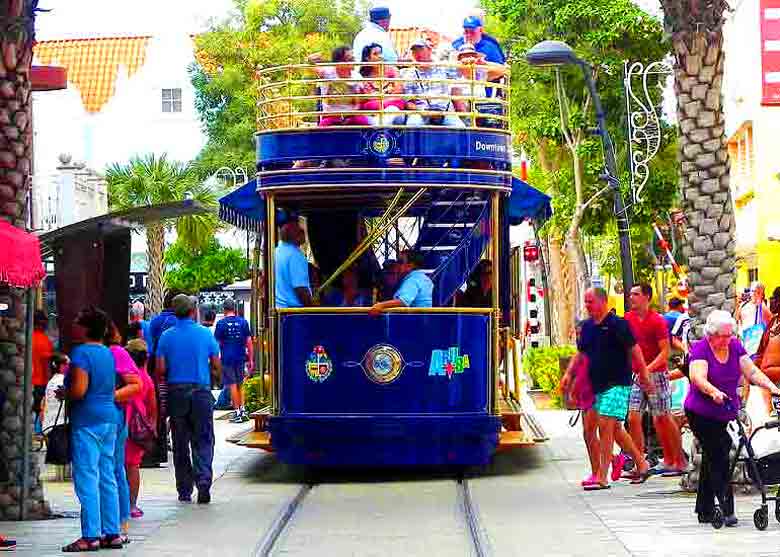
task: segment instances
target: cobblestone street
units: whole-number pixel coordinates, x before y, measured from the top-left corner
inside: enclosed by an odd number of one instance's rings
[[[577,484],[586,470],[579,427],[569,429],[564,412],[547,411],[540,414],[552,440],[546,445],[497,457],[492,466],[470,477],[471,493],[489,554],[499,556],[523,555],[578,556],[657,556],[774,555],[780,527],[773,522],[765,533],[755,530],[751,519],[758,497],[740,495],[737,504],[739,527],[717,531],[697,523],[693,511],[693,496],[679,491],[677,479],[653,478],[640,488],[622,481],[606,492],[583,493]],[[448,473],[386,470],[324,474],[276,545],[274,555],[360,556],[371,555],[471,555],[471,548],[459,510],[452,477]],[[243,427],[217,421],[218,442],[214,501],[209,507],[177,503],[172,474],[167,468],[143,471],[142,505],[146,516],[131,523],[131,544],[119,555],[257,556],[263,538],[308,476],[277,463],[275,457],[225,444],[224,438]],[[60,556],[59,547],[79,536],[77,506],[69,483],[46,482],[48,501],[67,518],[25,523],[0,522],[0,532],[18,539],[17,555]]]

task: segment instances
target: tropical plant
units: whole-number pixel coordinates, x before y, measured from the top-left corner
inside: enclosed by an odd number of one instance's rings
[[[666,28],[671,37],[675,61],[675,87],[680,134],[679,152],[681,180],[680,185],[687,223],[683,249],[689,268],[688,278],[693,288],[689,297],[691,314],[704,319],[714,309],[735,310],[735,223],[729,184],[730,170],[725,133],[722,94],[724,62],[723,35],[724,13],[729,7],[725,0],[661,0]]]
[[[250,414],[267,406],[269,402],[268,397],[268,382],[263,383],[263,378],[259,375],[255,375],[245,380],[242,385],[242,397],[246,411]]]
[[[572,345],[557,345],[551,346],[527,349],[523,355],[523,370],[528,373],[536,387],[549,394],[555,406],[560,408],[562,401],[562,393],[560,387],[560,383],[564,370],[561,361],[568,361],[576,352],[576,348]]]
[[[199,181],[190,164],[169,160],[166,155],[149,154],[139,157],[134,157],[126,164],[113,163],[106,172],[110,210],[123,210],[191,199],[207,208],[216,209],[218,193],[208,182]],[[163,221],[146,224],[147,247],[149,307],[152,312],[160,312],[164,293],[164,274],[165,230],[171,223]],[[204,249],[212,239],[218,223],[215,213],[181,216],[174,221],[178,240],[194,250]]]
[[[165,264],[166,268],[165,283],[167,288],[188,292],[197,292],[207,287],[231,283],[237,280],[243,280],[249,277],[248,263],[245,255],[241,250],[220,245],[217,240],[212,238],[210,242],[202,249],[192,249],[187,245],[179,241],[169,246],[165,252]]]

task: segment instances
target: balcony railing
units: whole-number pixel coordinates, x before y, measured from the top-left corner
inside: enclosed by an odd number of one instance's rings
[[[429,127],[509,132],[509,76],[507,67],[494,64],[423,63],[403,62],[393,65],[383,62],[302,64],[268,68],[258,71],[257,125],[260,132],[322,127]],[[369,77],[359,76],[354,68],[375,68]]]

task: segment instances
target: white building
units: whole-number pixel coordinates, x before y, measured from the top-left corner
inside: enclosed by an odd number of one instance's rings
[[[78,165],[100,174],[112,163],[124,164],[134,155],[166,153],[171,160],[189,161],[196,156],[206,141],[194,106],[194,92],[187,69],[194,61],[194,43],[188,33],[168,34],[158,36],[129,36],[41,41],[35,46],[35,64],[64,66],[68,72],[68,88],[60,91],[33,94],[34,127],[34,198],[37,203],[35,228],[59,226],[107,212],[99,187],[78,189],[79,179],[61,180],[60,155],[67,154]]]

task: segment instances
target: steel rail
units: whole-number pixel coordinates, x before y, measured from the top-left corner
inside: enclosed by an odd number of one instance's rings
[[[276,544],[281,536],[290,525],[303,502],[315,486],[315,484],[308,483],[301,486],[296,494],[285,507],[266,533],[257,544],[253,553],[253,557],[266,557],[270,556]]]
[[[490,554],[489,549],[489,545],[483,530],[479,522],[479,518],[471,494],[468,481],[465,477],[461,476],[457,479],[458,493],[464,518],[467,526],[472,543],[473,549],[476,557],[486,557]]]

